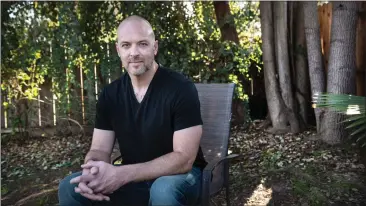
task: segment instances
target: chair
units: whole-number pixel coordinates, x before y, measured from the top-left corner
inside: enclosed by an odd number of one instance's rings
[[[226,199],[227,205],[230,205],[229,194],[229,160],[238,157],[236,154],[228,155],[228,145],[230,133],[231,113],[233,94],[235,85],[231,83],[229,84],[207,84],[197,83],[196,86],[198,92],[201,105],[201,114],[203,121],[203,135],[201,141],[201,147],[205,158],[208,163],[203,172],[202,185],[201,201],[200,205],[205,206],[209,206],[211,198],[220,192],[224,187],[226,190]]]
[[[201,146],[205,159],[209,163],[203,170],[202,186],[201,197],[199,205],[204,206],[209,206],[211,197],[215,196],[217,194],[224,188],[226,189],[226,201],[228,206],[230,205],[229,194],[229,160],[233,159],[239,156],[235,154],[228,155],[228,145],[230,133],[231,113],[233,94],[235,85],[233,83],[225,84],[210,84],[196,83],[201,106],[201,114],[203,122],[203,135],[201,141]],[[114,165],[120,157],[113,160]]]

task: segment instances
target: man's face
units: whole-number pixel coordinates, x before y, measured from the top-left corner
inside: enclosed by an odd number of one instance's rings
[[[140,76],[153,67],[154,57],[157,52],[157,42],[151,34],[152,31],[151,28],[142,22],[130,21],[132,22],[127,22],[122,26],[121,26],[117,32],[118,37],[118,41],[116,46],[122,62],[123,66],[127,70],[129,74],[136,76]]]

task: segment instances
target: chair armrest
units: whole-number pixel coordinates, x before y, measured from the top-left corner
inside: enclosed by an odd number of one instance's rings
[[[122,156],[120,154],[119,156],[113,159],[111,163],[113,165],[115,165],[115,162],[121,158]]]
[[[212,171],[220,164],[227,161],[235,159],[239,157],[241,157],[241,155],[236,154],[232,154],[227,156],[226,156],[211,162],[210,161],[203,170],[202,179],[202,187],[201,202],[202,206],[208,206],[210,205],[209,200],[210,202],[210,183],[212,179]]]
[[[212,172],[215,167],[216,167],[223,162],[230,160],[235,159],[241,156],[241,155],[236,154],[233,154],[226,156],[216,160],[208,163],[208,166],[207,164],[203,171],[204,173],[207,172]]]

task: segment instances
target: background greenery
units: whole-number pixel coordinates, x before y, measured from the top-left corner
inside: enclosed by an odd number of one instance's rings
[[[58,115],[66,115],[80,104],[80,68],[83,74],[84,95],[89,97],[85,106],[90,114],[96,101],[93,98],[104,85],[121,75],[123,71],[115,47],[116,29],[119,23],[127,16],[136,14],[145,17],[152,25],[159,43],[159,53],[157,59],[159,63],[184,74],[196,82],[233,82],[237,83],[236,99],[245,100],[249,91],[243,91],[243,83],[250,80],[248,70],[251,65],[258,71],[257,65],[261,65],[260,32],[258,3],[244,2],[229,2],[233,19],[226,19],[237,28],[240,44],[221,40],[220,31],[215,19],[215,12],[212,2],[114,2],[85,2],[2,2],[2,13],[2,93],[8,98],[2,105],[10,109],[16,110],[17,104],[22,98],[37,99],[42,85],[52,81],[52,92],[57,100],[56,109]],[[17,122],[14,118],[21,119],[19,113],[12,118],[13,123]],[[94,66],[97,74],[95,79]],[[97,84],[98,90],[94,91]]]

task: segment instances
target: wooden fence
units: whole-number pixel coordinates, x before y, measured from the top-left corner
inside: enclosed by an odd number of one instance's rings
[[[362,96],[366,95],[365,91],[366,65],[366,2],[361,2],[361,11],[359,12],[357,29],[356,44],[356,81],[357,95]],[[318,7],[318,12],[320,24],[320,31],[321,39],[322,51],[324,55],[324,62],[326,72],[328,64],[331,34],[332,10],[332,3],[328,3]]]
[[[95,84],[93,91],[85,89],[83,83],[85,78],[81,69],[75,70],[76,79],[82,87],[73,89],[74,93],[70,94],[70,100],[74,103],[67,118],[71,118],[81,124],[92,124],[95,108],[95,103],[97,99],[98,93],[100,86],[100,69],[99,65],[94,65],[94,79],[92,80]],[[27,122],[30,127],[39,127],[52,126],[58,123],[60,120],[54,94],[52,94],[51,89],[53,83],[51,79],[47,79],[41,87],[40,93],[38,99],[26,102],[25,104],[29,109]],[[362,12],[361,10],[358,21],[356,50],[357,58],[357,95],[365,95],[366,57],[366,17],[365,13],[366,9],[366,2],[362,2]],[[324,56],[324,63],[327,69],[329,53],[332,10],[332,4],[328,3],[318,7],[318,11],[320,24],[321,40],[322,48]],[[14,115],[8,110],[4,110],[3,105],[1,108],[1,128],[10,128],[11,126],[10,117]],[[116,71],[111,71],[107,79],[106,83],[111,82],[121,74],[120,68],[116,68]],[[9,101],[7,95],[3,93],[1,95],[1,105],[5,101]]]

